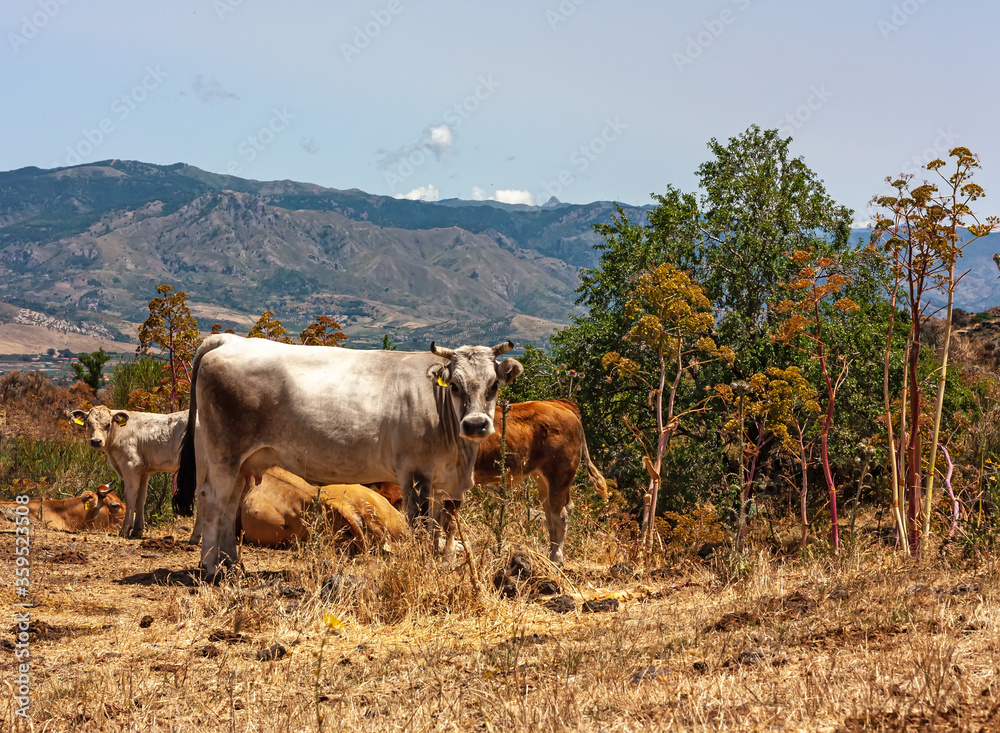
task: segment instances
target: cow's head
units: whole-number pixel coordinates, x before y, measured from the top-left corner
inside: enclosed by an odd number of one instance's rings
[[[79,498],[83,503],[85,513],[84,524],[88,527],[101,520],[100,516],[102,507],[107,507],[108,523],[112,525],[122,522],[125,512],[125,504],[113,492],[112,488],[105,484],[101,484],[96,492],[89,491],[82,494]]]
[[[484,439],[494,432],[493,419],[499,386],[513,381],[523,373],[523,366],[512,357],[498,362],[497,357],[513,348],[514,344],[508,340],[492,347],[476,346],[464,346],[454,350],[431,345],[431,352],[449,361],[432,367],[428,373],[440,388],[447,389],[459,424],[459,432],[462,437],[477,442]]]
[[[100,449],[105,447],[109,442],[113,426],[124,426],[128,420],[128,413],[124,411],[118,411],[112,412],[107,406],[94,406],[88,413],[81,410],[74,410],[69,414],[75,424],[86,426],[89,442],[92,447]]]

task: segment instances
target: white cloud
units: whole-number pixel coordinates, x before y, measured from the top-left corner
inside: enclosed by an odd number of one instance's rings
[[[852,222],[851,227],[852,229],[869,228],[873,226],[874,222],[871,220],[865,220],[863,221],[856,221]]]
[[[404,194],[396,194],[394,198],[403,199],[427,201],[438,201],[440,196],[438,189],[432,184],[428,184],[414,189]]]
[[[446,123],[438,126],[432,126],[428,128],[429,136],[429,140],[427,144],[439,155],[451,147],[454,143],[454,133]]]
[[[387,170],[391,168],[397,168],[397,174],[404,179],[412,173],[412,169],[418,168],[432,158],[440,162],[448,152],[453,149],[455,140],[454,133],[451,127],[446,124],[426,127],[420,139],[411,145],[402,147],[394,151],[380,149],[376,152],[379,156],[377,163],[379,170]],[[410,169],[410,173],[404,173],[406,169]]]
[[[533,195],[529,191],[512,189],[496,190],[492,199],[502,203],[511,204],[519,204],[534,205]]]
[[[479,201],[495,201],[507,204],[520,204],[532,206],[535,205],[534,197],[532,193],[526,190],[510,189],[505,189],[497,190],[493,193],[489,194],[481,187],[475,186],[471,188],[470,200]]]

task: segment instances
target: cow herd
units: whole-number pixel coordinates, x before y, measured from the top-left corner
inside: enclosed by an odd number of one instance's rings
[[[502,464],[512,484],[533,475],[546,518],[552,562],[562,563],[567,524],[573,507],[569,489],[582,462],[597,491],[606,497],[606,482],[590,459],[577,407],[566,400],[512,404],[504,410],[496,406],[499,387],[515,380],[524,370],[514,358],[498,358],[514,346],[510,341],[493,346],[431,347],[428,352],[371,351],[287,344],[220,333],[206,338],[192,362],[190,410],[165,415],[96,407],[71,413],[75,422],[85,426],[91,446],[102,451],[125,487],[125,506],[108,489],[71,500],[96,510],[100,502],[110,525],[121,517],[120,535],[131,539],[143,536],[143,507],[151,473],[177,471],[174,512],[191,516],[197,498],[197,516],[191,542],[201,541],[201,568],[210,577],[239,561],[238,541],[279,548],[306,539],[315,523],[345,535],[359,549],[383,546],[405,533],[405,521],[389,501],[361,484],[397,484],[403,512],[412,523],[423,516],[434,529],[434,548],[449,557],[454,551],[457,513],[472,483],[499,483]]]

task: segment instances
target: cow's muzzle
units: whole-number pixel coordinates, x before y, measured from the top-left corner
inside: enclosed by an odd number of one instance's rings
[[[490,435],[493,431],[492,422],[487,415],[480,414],[466,416],[461,423],[461,437],[475,441],[481,441]]]
[[[91,446],[96,448],[100,448],[103,444],[103,440],[100,438],[92,438],[90,441]]]

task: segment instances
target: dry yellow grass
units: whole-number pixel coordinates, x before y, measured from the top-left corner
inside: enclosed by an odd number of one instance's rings
[[[492,556],[488,529],[468,518],[463,529],[475,549],[481,594],[477,599],[466,563],[443,564],[428,554],[426,538],[403,543],[389,556],[348,558],[325,546],[283,551],[243,548],[245,571],[221,586],[204,585],[189,578],[199,555],[161,538],[187,536],[180,526],[156,528],[148,545],[104,535],[67,535],[33,528],[31,579],[39,605],[30,612],[39,632],[31,640],[33,731],[238,731],[381,730],[991,731],[1000,729],[1000,638],[997,627],[999,564],[989,557],[958,567],[913,568],[884,547],[855,547],[841,557],[777,561],[761,550],[634,577],[612,576],[602,558],[611,544],[605,537],[576,538],[561,583],[579,598],[619,597],[618,612],[556,614],[527,596],[506,600],[493,591],[492,576],[507,558]],[[11,525],[0,526],[5,600],[14,603]],[[30,729],[15,718],[9,688],[2,712],[4,730]],[[12,681],[15,661],[9,648],[0,651],[0,679]],[[277,643],[288,653],[271,661],[259,652]],[[324,594],[324,579],[339,577],[340,591]],[[522,535],[517,543],[541,552],[541,542]]]

